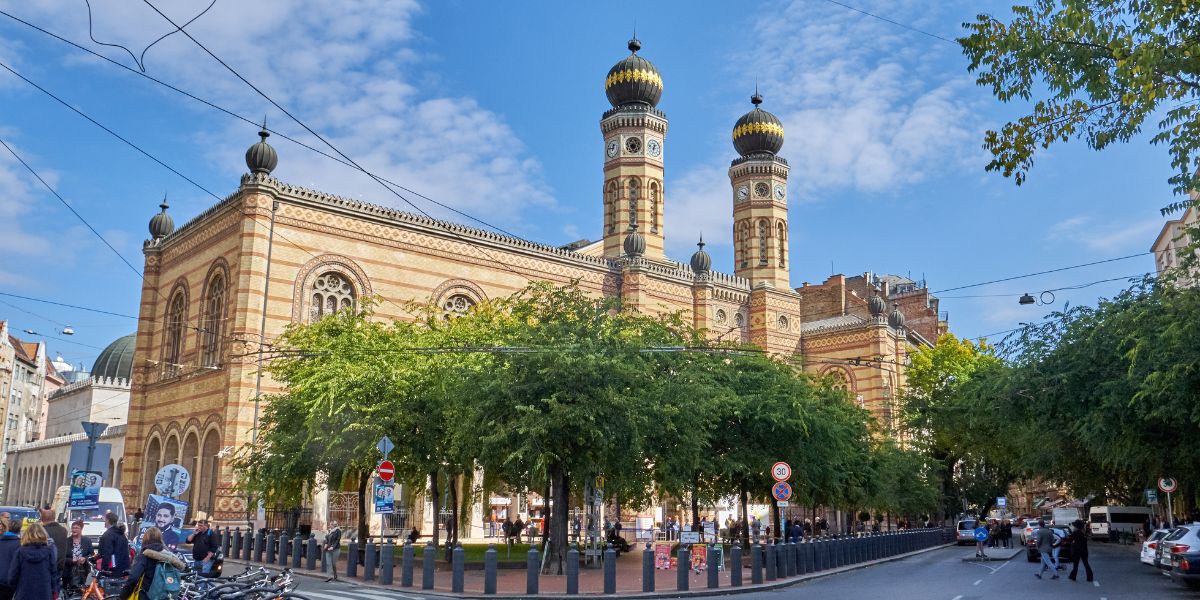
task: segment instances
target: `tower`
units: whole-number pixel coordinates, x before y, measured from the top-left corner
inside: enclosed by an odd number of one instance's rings
[[[656,66],[636,53],[642,48],[636,37],[627,43],[631,54],[614,65],[610,70],[605,82],[606,95],[613,108],[604,113],[600,122],[604,145],[603,220],[603,249],[605,257],[619,257],[622,253],[622,244],[631,224],[636,223],[646,243],[645,255],[648,260],[662,260],[664,244],[664,181],[663,155],[668,122],[664,113],[656,108],[662,93],[662,81]]]
[[[737,120],[732,134],[733,144],[740,156],[732,162],[729,171],[733,194],[735,273],[749,280],[753,288],[765,284],[780,290],[790,289],[788,266],[787,176],[789,168],[786,160],[776,155],[784,142],[784,130],[778,118],[759,107],[764,99],[756,91],[751,100],[754,108]]]

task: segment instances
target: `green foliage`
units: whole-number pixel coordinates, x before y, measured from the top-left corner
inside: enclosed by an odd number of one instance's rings
[[[1031,113],[986,134],[984,146],[994,155],[986,169],[1014,177],[1019,186],[1033,165],[1035,150],[1078,137],[1098,151],[1115,142],[1125,142],[1141,131],[1147,118],[1158,118],[1153,144],[1167,144],[1175,173],[1169,180],[1178,195],[1197,188],[1197,169],[1200,165],[1200,71],[1195,67],[1200,56],[1200,4],[1167,0],[1038,0],[1033,6],[1014,6],[1012,21],[1006,24],[988,15],[979,15],[975,22],[963,23],[971,34],[958,40],[970,61],[969,69],[977,74],[977,83],[991,88],[994,95],[1003,102],[1046,96],[1034,102]],[[1191,200],[1181,200],[1163,209],[1164,215],[1185,208]]]

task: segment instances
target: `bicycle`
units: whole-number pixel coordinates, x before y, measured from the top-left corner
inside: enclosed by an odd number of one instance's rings
[[[64,596],[68,600],[104,600],[111,597],[118,597],[120,588],[124,581],[124,576],[98,569],[93,562],[88,561],[89,572],[81,588],[71,591]]]

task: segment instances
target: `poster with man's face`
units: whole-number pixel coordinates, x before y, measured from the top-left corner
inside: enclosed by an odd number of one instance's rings
[[[136,542],[137,548],[141,548],[144,531],[151,527],[156,527],[162,532],[163,542],[166,547],[173,549],[182,540],[181,527],[186,521],[188,503],[177,499],[151,494],[147,498],[145,515],[140,527]]]

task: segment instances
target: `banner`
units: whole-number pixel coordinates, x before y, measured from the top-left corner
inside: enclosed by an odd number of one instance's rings
[[[146,502],[145,516],[139,529],[135,543],[135,547],[140,550],[145,531],[152,527],[156,527],[161,531],[164,545],[171,549],[183,542],[182,527],[186,520],[189,504],[184,501],[154,494],[150,494]]]
[[[691,547],[691,565],[694,572],[698,573],[707,569],[707,544],[693,544]]]
[[[378,514],[391,514],[395,512],[394,507],[394,488],[393,484],[376,479],[374,488],[375,506],[375,512]]]
[[[100,472],[76,470],[71,473],[71,484],[69,494],[68,509],[94,510],[99,508],[99,497],[103,476]]]
[[[654,547],[655,565],[655,569],[664,569],[669,570],[671,567],[671,551],[673,544],[670,542],[656,542]]]

